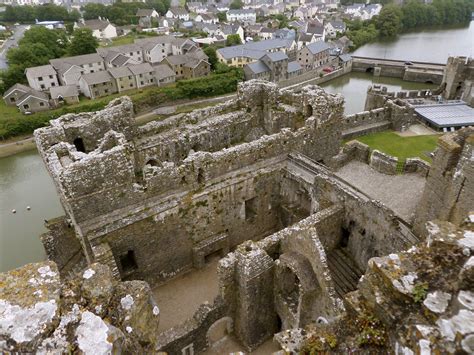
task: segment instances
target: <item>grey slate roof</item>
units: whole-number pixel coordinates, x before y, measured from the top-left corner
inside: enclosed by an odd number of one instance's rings
[[[78,27],[86,27],[91,29],[92,30],[102,30],[106,28],[107,26],[111,24],[111,23],[105,20],[95,19],[91,19],[93,20],[85,20],[84,23],[78,23]]]
[[[152,15],[155,10],[153,9],[138,9],[136,15],[138,17],[148,17]]]
[[[133,75],[132,74],[128,67],[119,67],[115,68],[111,68],[108,70],[110,74],[113,78],[120,78],[125,77]]]
[[[232,9],[227,12],[227,13],[231,15],[246,14],[253,14],[257,12],[253,9]]]
[[[51,75],[56,75],[56,72],[54,68],[50,65],[42,65],[44,66],[31,67],[26,69],[25,71],[27,75],[31,75],[33,77],[39,77]]]
[[[288,63],[288,67],[287,71],[288,73],[292,73],[294,72],[302,69],[301,65],[296,61],[293,61]]]
[[[352,56],[348,54],[343,54],[338,57],[344,62],[347,62],[351,60],[352,60]]]
[[[265,65],[261,60],[254,62],[247,65],[248,69],[250,69],[254,74],[258,74],[266,72],[269,72],[270,70],[267,65]]]
[[[174,71],[167,65],[161,64],[154,67],[155,73],[155,77],[159,80],[173,76],[175,76],[175,75]]]
[[[280,39],[271,39],[267,40],[240,45],[222,48],[216,51],[226,59],[230,59],[234,57],[239,57],[239,56],[252,58],[255,59],[260,59],[264,55],[266,51],[273,49],[285,48],[289,48],[293,42],[292,40]]]
[[[16,90],[17,90],[26,94],[27,93],[28,93],[33,89],[28,86],[21,84],[17,83],[8,89],[4,94],[3,98],[7,97],[8,96]]]
[[[96,53],[82,55],[76,56],[63,58],[53,59],[50,60],[50,63],[56,70],[64,72],[71,66],[74,65],[81,66],[85,64],[94,63],[103,61],[102,57]]]
[[[64,98],[77,96],[79,95],[78,90],[76,85],[68,85],[64,86],[60,86],[52,87],[50,89],[50,95],[52,99],[57,99],[58,97],[62,97]]]
[[[129,59],[130,61],[130,57],[127,56],[122,54],[118,54],[111,62],[112,65],[117,66],[122,66],[126,64]]]
[[[154,71],[154,68],[148,63],[143,63],[139,64],[133,65],[128,66],[128,69],[135,75],[137,75],[152,72]]]
[[[99,84],[102,83],[109,82],[113,79],[112,78],[108,71],[98,71],[98,72],[86,74],[82,75],[81,78],[89,85]]]
[[[309,44],[306,46],[308,49],[312,54],[316,54],[326,50],[330,50],[330,46],[326,43],[322,41],[318,41]]]
[[[265,56],[266,56],[273,62],[284,60],[289,58],[288,57],[284,52],[280,52],[280,51],[278,52],[266,53]]]
[[[455,103],[436,104],[428,105],[423,105],[415,106],[415,112],[420,116],[438,127],[449,127],[470,126],[474,125],[474,108],[470,107],[465,102],[459,102]]]

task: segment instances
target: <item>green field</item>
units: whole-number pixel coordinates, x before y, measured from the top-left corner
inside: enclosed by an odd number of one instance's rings
[[[371,134],[357,138],[357,140],[367,145],[372,149],[376,149],[390,155],[397,157],[403,161],[408,158],[418,157],[426,161],[431,162],[431,159],[428,154],[434,150],[439,136],[437,135],[426,135],[420,136],[402,137],[391,131],[385,131],[383,132]]]

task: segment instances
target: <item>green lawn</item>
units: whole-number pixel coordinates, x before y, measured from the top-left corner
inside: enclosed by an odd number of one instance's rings
[[[431,158],[427,154],[435,149],[439,135],[430,135],[406,137],[402,137],[391,131],[383,131],[385,132],[376,133],[358,137],[357,140],[367,145],[372,149],[376,149],[393,156],[397,157],[403,161],[408,158],[418,157],[426,161],[431,162]]]

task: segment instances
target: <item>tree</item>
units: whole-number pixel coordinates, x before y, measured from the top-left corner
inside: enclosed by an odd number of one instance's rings
[[[242,0],[233,0],[230,5],[229,8],[232,9],[241,9],[243,8],[243,4]]]
[[[66,51],[65,49],[68,42],[67,37],[65,31],[61,30],[51,30],[46,28],[42,26],[35,26],[30,29],[26,31],[23,38],[19,42],[19,46],[29,46],[40,43],[45,45],[45,47],[50,51],[49,58],[56,58],[60,57],[64,55]]]
[[[388,38],[397,36],[401,32],[402,23],[401,19],[403,15],[400,7],[392,4],[390,4],[383,7],[376,21],[377,27],[379,31],[380,36]]]
[[[230,34],[232,35],[228,35],[226,39],[226,46],[230,46],[237,45],[241,44],[241,39],[239,35],[237,34]]]
[[[210,63],[211,67],[212,71],[213,70],[215,69],[218,62],[216,51],[216,48],[213,46],[209,46],[203,49],[203,50],[206,55],[207,55],[209,63]]]
[[[82,28],[76,29],[73,33],[73,37],[68,47],[68,55],[73,56],[85,54],[94,53],[99,44],[97,39],[93,36],[92,31],[88,28]]]
[[[227,20],[226,13],[224,12],[219,12],[218,11],[217,16],[219,20],[219,22],[226,22]]]

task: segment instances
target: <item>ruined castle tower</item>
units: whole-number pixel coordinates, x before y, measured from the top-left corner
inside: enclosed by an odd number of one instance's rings
[[[460,57],[449,57],[446,66],[442,82],[445,87],[443,93],[443,97],[448,100],[457,99],[462,99],[472,105],[474,102],[474,90],[473,86],[474,78],[474,61],[472,58]]]
[[[436,219],[449,221],[458,226],[469,213],[474,199],[474,128],[471,127],[460,130],[455,133],[445,135],[440,137],[431,168],[427,180],[421,201],[417,211],[414,228],[415,232],[421,234],[424,229],[424,224],[428,221]]]

